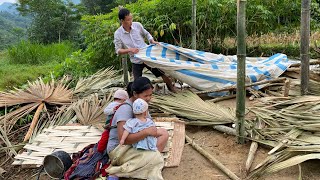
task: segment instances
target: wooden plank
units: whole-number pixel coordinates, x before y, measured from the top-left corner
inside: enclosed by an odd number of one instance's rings
[[[90,126],[84,126],[80,125],[82,126],[58,126],[54,127],[54,129],[59,130],[81,130],[90,129]],[[91,126],[91,128],[95,128],[93,127]]]
[[[53,149],[59,148],[63,148],[74,147],[76,143],[66,143],[60,142],[62,143],[56,143],[48,142],[46,143],[42,143],[38,146],[40,147],[47,148],[55,148]],[[79,144],[76,146],[80,145],[84,145],[86,146],[90,144],[91,143],[83,143]]]
[[[185,124],[182,122],[175,122],[174,125],[174,132],[172,140],[171,154],[170,152],[168,159],[166,160],[167,164],[166,163],[165,167],[175,167],[179,166],[181,160],[183,149],[185,142]]]
[[[56,132],[48,134],[48,136],[55,137],[72,137],[83,136],[83,133],[79,133],[69,132],[57,133]],[[101,136],[101,132],[100,134],[96,133],[88,133],[88,136]]]
[[[20,160],[16,160],[11,164],[14,165],[21,165],[22,163],[22,161]]]
[[[28,144],[24,146],[24,149],[35,151],[44,152],[52,152],[52,149],[50,148],[45,148],[34,145]]]
[[[156,122],[184,122],[178,119],[180,118],[175,117],[157,117],[152,119]]]
[[[37,136],[35,140],[36,141],[41,142],[45,142],[52,141],[57,142],[55,141],[61,142],[61,138],[65,138],[63,140],[63,142],[76,143],[84,143],[86,142],[91,143],[95,143],[99,141],[100,140],[100,136],[88,137],[84,136],[78,137],[52,137],[44,135],[40,134],[42,135]]]
[[[28,155],[24,155],[18,154],[15,158],[15,159],[28,160],[36,160],[43,161],[44,157],[37,157]]]
[[[72,133],[70,132],[75,133],[91,133],[102,134],[102,132],[100,130],[96,129],[89,129],[73,130],[64,130],[50,129],[47,129],[43,130],[43,132],[58,133]]]

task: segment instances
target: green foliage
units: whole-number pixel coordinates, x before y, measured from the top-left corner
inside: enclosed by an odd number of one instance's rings
[[[56,77],[61,77],[66,74],[70,75],[76,80],[80,78],[81,77],[85,77],[93,73],[92,69],[88,61],[87,60],[86,54],[83,54],[81,50],[77,50],[79,51],[73,52],[71,56],[65,59],[65,61],[55,66],[53,75]]]
[[[14,64],[9,62],[9,60],[8,53],[3,51],[4,52],[0,52],[0,84],[0,91],[7,89],[11,89],[13,87],[18,87],[28,82],[26,81],[31,81],[35,80],[40,76],[47,76],[54,68],[57,64],[57,62],[51,62],[44,64],[39,65],[19,64]]]
[[[30,29],[28,29],[29,40],[33,41],[47,44],[48,43],[59,42],[63,40],[72,40],[79,35],[78,34],[79,23],[81,16],[83,8],[79,5],[74,5],[73,3],[60,0],[25,0],[20,2],[18,9],[22,14],[27,15],[32,15],[33,19]]]
[[[137,2],[126,4],[125,7],[129,9],[133,15],[135,21],[141,22],[146,29],[160,42],[165,42],[189,48],[191,47],[191,1],[179,0],[138,0]],[[82,35],[85,39],[86,49],[78,53],[58,68],[56,72],[70,72],[71,74],[93,72],[99,69],[107,67],[112,65],[120,69],[120,62],[115,53],[113,41],[114,37],[114,33],[119,26],[118,15],[118,8],[114,8],[110,13],[104,15],[86,16],[82,16]],[[234,46],[227,46],[224,40],[227,38],[236,38],[236,22],[237,6],[235,0],[197,0],[197,45],[198,49],[217,53],[237,54],[233,51],[236,47]],[[300,23],[300,16],[301,0],[255,0],[247,3],[247,32],[249,36],[259,36],[270,32],[281,33],[291,33],[299,29]],[[292,56],[296,56],[297,46],[292,47],[290,46],[282,45],[274,49],[267,46],[252,46],[248,47],[248,54],[258,56],[262,54],[267,55],[271,55],[277,52],[292,53]],[[312,12],[313,23],[318,25],[320,24],[316,19],[320,14],[317,8],[316,0],[312,0],[313,14]],[[112,2],[117,4],[126,3],[118,0]],[[78,67],[73,70],[69,67],[74,66]],[[80,67],[84,67],[83,71]],[[88,66],[81,66],[84,64]]]
[[[8,49],[9,61],[13,64],[42,64],[50,62],[61,62],[67,57],[74,51],[73,45],[69,42],[58,43],[54,44],[46,45],[36,43],[32,43],[29,41],[21,41],[20,43],[16,45],[9,48]]]

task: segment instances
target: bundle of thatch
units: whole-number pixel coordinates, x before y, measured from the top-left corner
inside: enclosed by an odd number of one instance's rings
[[[151,103],[152,107],[158,108],[166,112],[169,112],[183,118],[187,119],[187,124],[192,125],[206,126],[222,124],[234,123],[236,119],[235,112],[233,108],[221,106],[212,102],[206,102],[202,100],[199,96],[190,91],[186,91],[184,92],[175,94],[165,95],[155,95]]]
[[[252,171],[249,177],[252,178],[256,178],[264,174],[272,173],[291,166],[299,164],[310,159],[320,159],[320,143],[320,96],[301,96],[303,97],[287,98],[281,98],[273,97],[260,99],[262,100],[261,107],[256,107],[249,109],[255,113],[258,119],[266,124],[266,128],[259,129],[252,126],[252,130],[260,137],[253,140],[273,147],[274,148],[268,153],[270,155]]]
[[[86,125],[96,124],[99,122],[103,123],[105,120],[103,113],[103,109],[110,100],[114,91],[111,87],[114,86],[114,82],[119,84],[118,78],[116,75],[117,71],[113,70],[113,68],[107,68],[107,69],[99,71],[91,76],[80,79],[75,88],[75,89],[68,88],[65,78],[59,81],[52,80],[46,84],[41,78],[33,82],[29,82],[26,89],[17,89],[6,92],[0,92],[0,109],[7,109],[6,113],[2,116],[0,116],[0,142],[5,143],[5,147],[11,147],[12,145],[8,136],[18,120],[27,116],[33,117],[31,124],[27,133],[25,136],[24,141],[32,141],[35,136],[42,131],[45,127],[59,125],[64,125],[71,121]]]
[[[58,106],[71,104],[73,92],[64,85],[62,81],[56,82],[53,80],[48,83],[44,83],[42,79],[38,79],[38,80],[32,83],[28,82],[28,87],[25,89],[17,89],[12,91],[6,92],[0,92],[0,107],[6,108],[11,107],[19,107],[14,110],[0,117],[1,124],[5,125],[5,130],[10,131],[13,126],[19,119],[36,110],[33,116],[33,119],[29,129],[24,139],[25,142],[32,136],[33,131],[36,126],[40,116],[40,113],[44,110],[46,111],[48,105],[54,105]]]

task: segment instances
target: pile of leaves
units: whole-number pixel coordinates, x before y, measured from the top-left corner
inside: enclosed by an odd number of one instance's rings
[[[319,151],[320,147],[320,96],[302,96],[298,97],[274,97],[262,98],[259,107],[254,107],[249,110],[256,114],[258,120],[265,124],[265,128],[256,128],[252,122],[251,130],[257,135],[254,141],[273,147],[267,158],[254,168],[249,177],[255,179],[267,174],[276,172],[285,168],[290,167],[311,159],[319,159],[320,155]]]

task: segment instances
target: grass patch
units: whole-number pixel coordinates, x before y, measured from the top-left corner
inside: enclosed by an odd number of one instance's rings
[[[69,56],[74,50],[72,43],[66,41],[66,42],[50,44],[46,45],[36,43],[32,43],[28,41],[21,41],[21,42],[13,46],[8,48],[8,58],[10,62],[10,63],[17,64],[42,64],[55,61],[57,62],[61,62],[65,60],[65,58]]]
[[[9,59],[8,54],[6,51],[2,51],[0,54],[0,91],[11,89],[14,87],[18,87],[24,84],[28,81],[32,81],[36,79],[41,76],[48,76],[50,73],[54,68],[59,63],[55,61],[45,63],[45,64],[40,65],[18,64],[14,64],[9,62]]]

